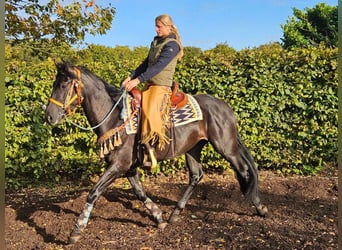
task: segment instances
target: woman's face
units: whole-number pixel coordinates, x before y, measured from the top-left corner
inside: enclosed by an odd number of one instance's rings
[[[157,35],[160,37],[164,37],[168,36],[171,32],[171,26],[169,25],[164,25],[161,21],[157,20],[155,26]]]

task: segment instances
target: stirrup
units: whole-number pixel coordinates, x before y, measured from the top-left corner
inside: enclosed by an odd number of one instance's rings
[[[150,170],[152,170],[156,168],[157,166],[157,161],[154,154],[154,149],[152,148],[148,150],[148,155],[146,152],[144,155],[143,166],[149,169]]]
[[[157,161],[154,154],[154,149],[152,148],[148,150],[151,161],[151,169],[155,169],[157,166]]]

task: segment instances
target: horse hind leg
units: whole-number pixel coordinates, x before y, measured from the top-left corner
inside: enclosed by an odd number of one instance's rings
[[[258,179],[258,172],[255,166],[254,161],[248,150],[238,135],[238,153],[235,157],[230,157],[230,161],[234,167],[235,172],[240,185],[241,190],[243,194],[250,198],[257,211],[258,215],[265,216],[268,211],[266,206],[264,206],[261,202],[259,194]]]
[[[138,172],[135,169],[135,173],[130,176],[127,177],[132,187],[133,191],[139,200],[143,202],[146,207],[150,212],[154,219],[158,224],[158,228],[160,229],[164,229],[166,227],[167,223],[163,220],[162,213],[161,209],[147,196],[140,181]]]
[[[174,210],[169,219],[169,222],[172,223],[178,221],[180,212],[184,209],[194,190],[202,178],[203,174],[202,165],[201,167],[200,161],[200,157],[201,151],[205,143],[201,142],[191,150],[185,154],[186,158],[186,163],[189,170],[189,184],[186,190],[181,198],[178,202]]]
[[[261,203],[259,195],[258,178],[258,173],[254,163],[254,161],[248,150],[242,141],[238,133],[232,133],[232,134],[229,140],[222,140],[223,138],[210,139],[210,141],[216,150],[218,152],[228,161],[230,162],[236,174],[236,177],[240,185],[240,189],[243,194],[248,198],[250,198],[253,204],[256,208],[257,212],[260,216],[264,216],[267,212],[267,208],[263,205]]]

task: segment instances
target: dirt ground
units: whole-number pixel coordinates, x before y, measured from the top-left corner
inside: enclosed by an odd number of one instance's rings
[[[240,193],[238,184],[230,170],[223,173],[207,173],[182,213],[180,222],[168,225],[162,232],[158,229],[145,208],[134,196],[127,181],[123,179],[117,180],[96,203],[83,238],[74,245],[68,245],[68,237],[73,227],[74,222],[84,204],[89,187],[68,185],[52,189],[41,188],[27,189],[14,192],[6,191],[5,224],[5,239],[6,249],[80,249],[84,250],[125,249],[135,250],[180,249],[328,249],[337,249],[338,240],[337,225],[338,199],[338,184],[337,171],[326,171],[318,176],[303,177],[295,176],[284,177],[268,171],[260,171],[260,185],[261,197],[269,212],[265,218],[257,216],[254,208]],[[169,216],[175,204],[185,189],[188,179],[186,173],[175,176],[147,177],[143,184],[151,198],[157,203],[164,212],[165,219]]]

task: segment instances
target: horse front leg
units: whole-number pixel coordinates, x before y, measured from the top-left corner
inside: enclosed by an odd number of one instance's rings
[[[100,196],[115,179],[122,175],[122,171],[117,170],[120,169],[114,164],[106,170],[99,180],[88,194],[87,199],[86,197],[86,202],[81,213],[76,221],[76,222],[69,238],[69,243],[72,244],[76,243],[82,236],[82,233],[86,227],[88,223],[89,218],[94,205]]]
[[[164,229],[167,225],[167,224],[163,219],[162,215],[162,211],[146,194],[140,181],[138,171],[135,170],[135,173],[132,175],[127,177],[132,187],[133,191],[139,200],[143,202],[145,206],[149,211],[153,217],[153,218],[158,224],[158,228],[160,229]]]
[[[194,190],[202,178],[203,174],[202,168],[200,162],[200,152],[202,148],[202,146],[199,147],[199,148],[192,150],[187,153],[186,154],[186,158],[187,166],[189,170],[189,184],[185,192],[181,198],[178,202],[177,205],[174,210],[169,219],[170,224],[178,221],[180,212],[184,209]]]

